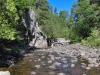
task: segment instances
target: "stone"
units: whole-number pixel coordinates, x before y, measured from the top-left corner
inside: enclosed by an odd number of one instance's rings
[[[49,55],[52,61],[56,60],[55,59],[54,55]]]
[[[59,73],[56,75],[67,75],[64,73]]]
[[[29,62],[32,62],[32,59],[29,59]]]
[[[88,70],[92,69],[90,67],[86,67],[87,71]]]
[[[58,62],[54,62],[55,67],[56,66],[60,66],[62,64]]]
[[[99,64],[97,63],[93,66],[95,67],[99,67]]]
[[[77,58],[73,58],[72,60],[71,58],[71,63],[75,63],[79,60]]]
[[[51,75],[55,75],[56,73],[52,71],[48,73]]]
[[[42,59],[46,58],[44,57],[46,56],[41,56]]]
[[[39,69],[40,67],[40,65],[35,65],[35,68]]]
[[[85,63],[81,63],[81,67],[84,68],[86,68],[86,64]]]
[[[66,58],[63,58],[60,60],[65,61],[66,61]]]
[[[38,62],[42,61],[40,60],[42,59],[38,59]]]
[[[57,42],[61,43],[66,42],[65,38],[57,38],[57,40],[56,38]]]
[[[61,57],[55,57],[56,61],[57,60],[61,59]]]
[[[71,64],[71,68],[75,67],[75,64]]]
[[[61,62],[65,63],[63,64],[67,64],[69,62],[66,60]]]
[[[34,61],[35,62],[37,62],[36,58]]]
[[[85,75],[87,74],[82,74]]]
[[[48,64],[51,64],[52,62],[52,60],[50,60],[49,59]]]
[[[55,65],[51,65],[50,67],[49,65],[49,69],[56,69]]]
[[[45,40],[41,39],[39,40],[37,40],[35,44],[35,47],[38,48],[47,48],[48,46],[47,47],[47,42],[45,38]]]
[[[88,64],[88,67],[92,67],[90,68],[94,67],[94,64]]]
[[[32,70],[31,75],[36,75],[36,73],[37,72],[33,71]]]
[[[68,67],[68,64],[65,64],[61,67],[66,68]]]
[[[10,72],[8,71],[0,71],[0,75],[10,75]]]
[[[46,64],[43,60],[41,63],[44,67]]]
[[[26,38],[25,39],[27,40],[25,40],[27,44],[29,47],[30,48],[34,48],[32,47],[39,48],[47,48],[48,46],[47,42],[46,38],[47,40],[46,35],[45,36],[38,24],[36,17],[36,15],[32,8],[29,8],[29,10],[27,10],[23,17],[22,22],[23,20],[23,24],[26,30],[25,34]],[[29,32],[30,32],[30,33],[29,34]]]
[[[83,51],[81,51],[81,56],[85,56],[87,54]]]

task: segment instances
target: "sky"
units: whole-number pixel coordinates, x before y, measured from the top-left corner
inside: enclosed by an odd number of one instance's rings
[[[69,15],[71,10],[71,9],[73,5],[73,4],[77,2],[77,0],[48,0],[48,2],[49,2],[52,7],[53,5],[53,8],[57,8],[58,14],[61,10],[65,10],[68,11]]]

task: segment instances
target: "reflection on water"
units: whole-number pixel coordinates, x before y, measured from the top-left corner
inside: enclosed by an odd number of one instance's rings
[[[15,66],[8,69],[11,73],[11,75],[86,75],[84,74],[89,75],[100,75],[100,67],[98,68],[93,68],[89,70],[84,69],[81,67],[81,63],[83,63],[83,62],[87,64],[89,63],[86,60],[82,59],[79,58],[78,60],[74,58],[66,56],[67,55],[63,54],[52,52],[54,53],[50,52],[42,52],[36,51],[36,52],[29,54],[27,54],[23,60],[19,61],[20,62],[15,65]],[[1,68],[3,69],[0,69],[1,70],[8,70],[5,68]]]

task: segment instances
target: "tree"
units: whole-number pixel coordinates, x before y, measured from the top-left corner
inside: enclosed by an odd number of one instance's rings
[[[99,25],[99,20],[98,22],[99,18],[98,19],[96,13],[98,13],[94,10],[94,6],[96,5],[90,5],[90,1],[88,0],[81,0],[83,1],[79,1],[76,7],[77,8],[74,8],[73,12],[72,16],[73,15],[77,14],[78,16],[77,27],[75,28],[77,32],[77,36],[79,36],[81,38],[87,38],[91,32],[91,28]]]
[[[60,11],[59,16],[61,18],[64,20],[66,20],[68,16],[68,13],[65,11]]]
[[[54,14],[59,14],[57,12],[57,8],[54,8]]]
[[[16,32],[16,27],[18,22],[19,17],[18,17],[17,11],[15,6],[15,4],[13,0],[3,0],[3,1],[0,1],[0,12],[1,14],[0,14],[0,26],[1,28],[0,28],[0,39],[8,39],[8,40],[13,40],[16,39],[16,34],[18,33]],[[5,1],[5,2],[4,2]]]
[[[47,36],[49,38],[60,38],[60,37],[64,38],[68,37],[65,35],[67,35],[67,31],[66,18],[65,12],[66,13],[64,10],[64,15],[62,12],[61,16],[63,17],[60,17],[60,16],[56,14],[57,10],[56,12],[56,9],[53,9],[54,12],[55,11],[55,13],[53,12],[51,12],[52,9],[49,8],[52,7],[48,5],[50,4],[46,1],[48,0],[39,0],[38,4],[39,4],[37,11],[38,15],[38,18],[39,24],[41,27],[43,31]]]

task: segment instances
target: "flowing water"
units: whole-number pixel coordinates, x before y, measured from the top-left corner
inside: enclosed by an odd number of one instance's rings
[[[87,70],[83,68],[82,69],[81,63],[89,64],[87,63],[89,62],[85,60],[80,58],[76,58],[70,57],[65,54],[58,53],[54,52],[49,52],[39,51],[35,51],[35,52],[27,54],[25,56],[22,61],[21,59],[16,65],[12,67],[7,69],[8,68],[4,68],[0,69],[1,70],[9,70],[11,73],[11,75],[100,75],[100,67],[96,68],[87,69]]]

